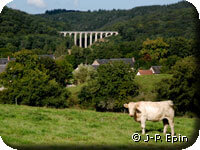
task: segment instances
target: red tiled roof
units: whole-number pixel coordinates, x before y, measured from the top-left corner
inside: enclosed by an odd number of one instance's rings
[[[140,75],[152,75],[154,73],[150,70],[139,70]]]

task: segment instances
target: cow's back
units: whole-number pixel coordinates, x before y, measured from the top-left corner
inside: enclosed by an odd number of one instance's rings
[[[137,108],[140,112],[142,116],[143,116],[148,120],[153,121],[157,121],[161,120],[165,118],[172,118],[174,117],[173,102],[171,101],[154,102],[149,101],[145,102],[146,101],[142,101],[137,103]]]

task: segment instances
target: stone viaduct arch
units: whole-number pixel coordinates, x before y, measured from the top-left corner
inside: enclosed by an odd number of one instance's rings
[[[82,42],[83,35],[85,36],[84,39],[85,39],[84,44],[85,49],[86,47],[87,49],[88,45],[91,45],[99,39],[104,39],[102,38],[108,37],[113,35],[117,36],[115,35],[118,35],[118,32],[116,31],[61,31],[60,33],[64,35],[65,36],[69,35],[70,37],[74,36],[74,43],[76,46],[78,41],[80,47],[83,47],[83,40]],[[88,42],[88,34],[89,36],[89,43]],[[95,38],[94,40],[93,38],[93,34]],[[79,35],[79,39],[77,38]],[[78,39],[79,41],[76,40]]]

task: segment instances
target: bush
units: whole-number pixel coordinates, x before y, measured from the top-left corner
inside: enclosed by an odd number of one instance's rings
[[[135,72],[131,69],[129,65],[125,64],[122,62],[111,62],[113,63],[101,65],[97,70],[98,74],[96,80],[88,83],[88,85],[84,86],[81,91],[79,95],[80,100],[80,104],[87,104],[87,106],[90,104],[96,108],[96,110],[103,111],[119,111],[123,110],[123,104],[128,101],[128,97],[133,97],[138,95],[138,87],[134,81]]]

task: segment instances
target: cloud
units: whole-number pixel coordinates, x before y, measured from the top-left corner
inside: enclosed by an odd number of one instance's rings
[[[4,6],[14,0],[2,0],[4,1],[1,0],[0,3],[0,14]]]
[[[79,0],[74,0],[74,3],[75,7],[78,7],[79,3]]]
[[[30,5],[32,5],[39,8],[43,8],[47,6],[46,5],[44,1],[45,0],[27,0],[27,3]]]

